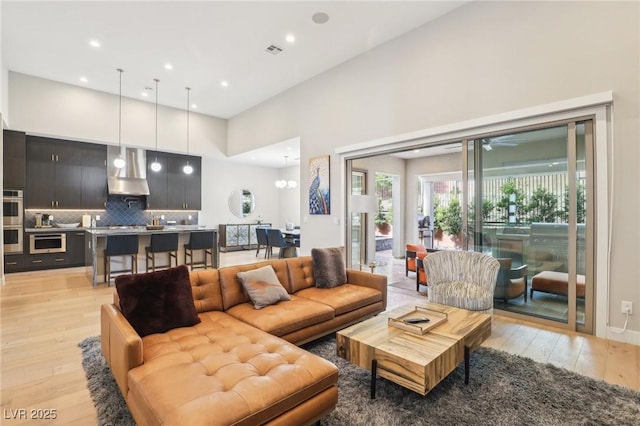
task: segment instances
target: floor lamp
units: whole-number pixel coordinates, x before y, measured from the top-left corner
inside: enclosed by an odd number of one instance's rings
[[[360,230],[360,257],[359,261],[360,265],[360,269],[362,269],[362,265],[367,265],[367,251],[368,245],[367,243],[369,223],[369,214],[373,214],[377,212],[378,206],[377,200],[375,195],[351,195],[350,204],[350,212],[359,214]]]

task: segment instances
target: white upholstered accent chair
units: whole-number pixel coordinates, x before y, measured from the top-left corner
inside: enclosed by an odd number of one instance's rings
[[[478,311],[491,314],[493,310],[493,298],[497,276],[500,265],[496,259],[481,253],[464,251],[438,251],[430,254],[423,260],[427,276],[429,277],[429,300],[433,302],[474,311]]]

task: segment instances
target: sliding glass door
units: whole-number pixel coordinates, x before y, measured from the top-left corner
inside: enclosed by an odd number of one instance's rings
[[[519,313],[564,323],[589,331],[592,326],[592,291],[593,271],[589,270],[585,261],[589,255],[592,227],[587,224],[591,176],[592,126],[590,121],[565,123],[545,128],[476,138],[467,141],[467,207],[466,231],[468,249],[487,253],[499,260],[501,267],[495,291],[494,308]]]
[[[347,162],[349,205],[348,235],[350,239],[348,259],[355,268],[376,257],[372,248],[367,256],[367,241],[374,242],[374,221],[371,212],[376,212],[375,206],[368,207],[362,194],[373,193],[373,178],[385,160],[396,164],[402,159],[406,175],[416,178],[415,186],[403,189],[407,202],[394,207],[394,216],[406,218],[405,230],[394,230],[394,234],[407,243],[421,242],[431,250],[470,250],[482,252],[499,260],[501,267],[496,284],[494,304],[495,309],[536,318],[543,322],[591,333],[594,321],[594,265],[587,259],[594,259],[593,123],[590,118],[512,130],[508,132],[479,134],[472,137],[412,146],[410,150],[373,156],[358,162],[359,171],[350,169],[352,161]],[[371,190],[366,189],[367,179]]]

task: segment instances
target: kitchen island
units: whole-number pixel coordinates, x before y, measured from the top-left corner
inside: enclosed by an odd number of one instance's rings
[[[136,234],[139,236],[138,263],[138,272],[145,272],[145,247],[149,246],[152,234],[165,233],[179,233],[178,252],[178,264],[184,264],[184,251],[183,246],[188,243],[191,233],[195,232],[214,231],[214,239],[213,266],[218,268],[219,262],[219,256],[217,232],[216,228],[199,225],[177,225],[165,226],[161,229],[150,229],[144,226],[120,226],[89,228],[85,228],[88,241],[90,264],[90,268],[88,268],[88,277],[91,281],[94,287],[99,283],[104,281],[104,251],[106,244],[106,237],[112,235],[125,235]],[[124,256],[121,258],[113,258],[111,262],[129,262],[129,258]],[[121,263],[111,269],[124,269],[131,266],[125,263]],[[199,261],[200,259],[197,258],[193,261]],[[202,252],[197,254],[202,256]]]

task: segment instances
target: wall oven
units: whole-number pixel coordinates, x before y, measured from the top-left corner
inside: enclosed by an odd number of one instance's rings
[[[4,225],[3,230],[4,252],[6,254],[14,254],[23,252],[23,230],[22,226]]]
[[[66,252],[66,233],[31,233],[29,237],[30,245],[29,254],[55,253],[62,253]]]
[[[3,224],[6,226],[12,226],[23,225],[23,191],[19,190],[3,190]]]
[[[23,253],[23,191],[19,190],[3,190],[3,246],[5,254]]]

